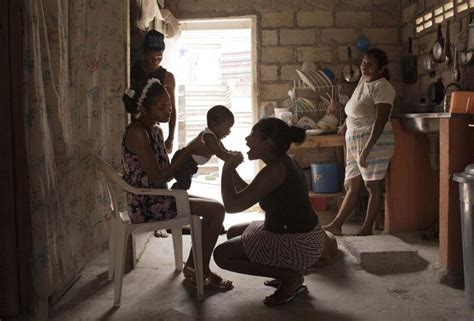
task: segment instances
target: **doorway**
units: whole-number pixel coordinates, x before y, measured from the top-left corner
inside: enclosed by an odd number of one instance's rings
[[[176,149],[183,147],[198,135],[206,126],[206,114],[211,107],[218,104],[227,106],[234,113],[235,121],[230,134],[222,142],[227,149],[241,151],[245,156],[248,149],[245,143],[245,137],[249,134],[256,117],[256,102],[254,88],[256,82],[255,59],[255,18],[242,18],[180,21],[184,29],[179,37],[166,40],[166,52],[161,64],[175,75],[176,87],[175,91],[177,114],[177,124],[174,145]],[[198,173],[193,178],[190,193],[220,199],[220,175],[223,161],[214,156],[207,164],[200,165]],[[256,172],[257,166],[256,162],[245,161],[238,169],[241,176],[247,180],[253,178]]]

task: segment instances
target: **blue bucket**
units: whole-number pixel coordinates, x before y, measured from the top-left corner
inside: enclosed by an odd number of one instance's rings
[[[341,190],[339,189],[340,175],[339,167],[338,163],[312,163],[311,166],[312,184],[312,188],[313,192],[318,193],[327,193],[325,194],[333,193],[337,193]]]

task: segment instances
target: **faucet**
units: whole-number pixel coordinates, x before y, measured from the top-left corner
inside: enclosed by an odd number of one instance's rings
[[[451,93],[456,90],[453,90],[448,93],[448,89],[452,87],[458,88],[457,89],[457,90],[461,90],[461,85],[455,82],[453,82],[451,83],[445,87],[444,94],[443,112],[447,114],[450,110],[450,105]]]

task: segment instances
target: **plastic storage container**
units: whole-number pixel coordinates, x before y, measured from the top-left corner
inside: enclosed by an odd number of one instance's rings
[[[314,195],[310,196],[310,201],[313,209],[319,211],[326,211],[327,209],[327,198],[324,196],[319,196]]]
[[[340,172],[338,163],[311,163],[312,188],[313,192],[318,193],[323,193],[327,194],[334,193],[338,193],[340,190],[339,186],[340,178]]]
[[[468,304],[474,307],[474,221],[473,217],[474,213],[474,164],[472,164],[467,166],[464,172],[455,174],[453,176],[453,180],[459,183],[460,206],[461,212],[462,234],[463,255],[465,292],[465,297]]]

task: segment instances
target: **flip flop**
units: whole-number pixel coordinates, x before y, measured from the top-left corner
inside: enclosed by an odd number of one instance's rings
[[[280,286],[281,282],[277,279],[271,279],[273,280],[268,280],[264,281],[264,285],[267,286],[275,288],[277,288]],[[308,291],[308,289],[306,285],[303,284],[295,291],[297,295],[298,294]]]
[[[298,294],[300,294],[308,291],[308,289],[306,285],[300,285],[291,296],[281,296],[274,294],[271,295],[267,297],[263,300],[264,304],[268,306],[277,306],[285,304],[290,302],[294,300]]]
[[[264,285],[267,286],[275,288],[278,288],[280,286],[281,282],[277,279],[271,279],[273,280],[268,280],[264,281]]]

